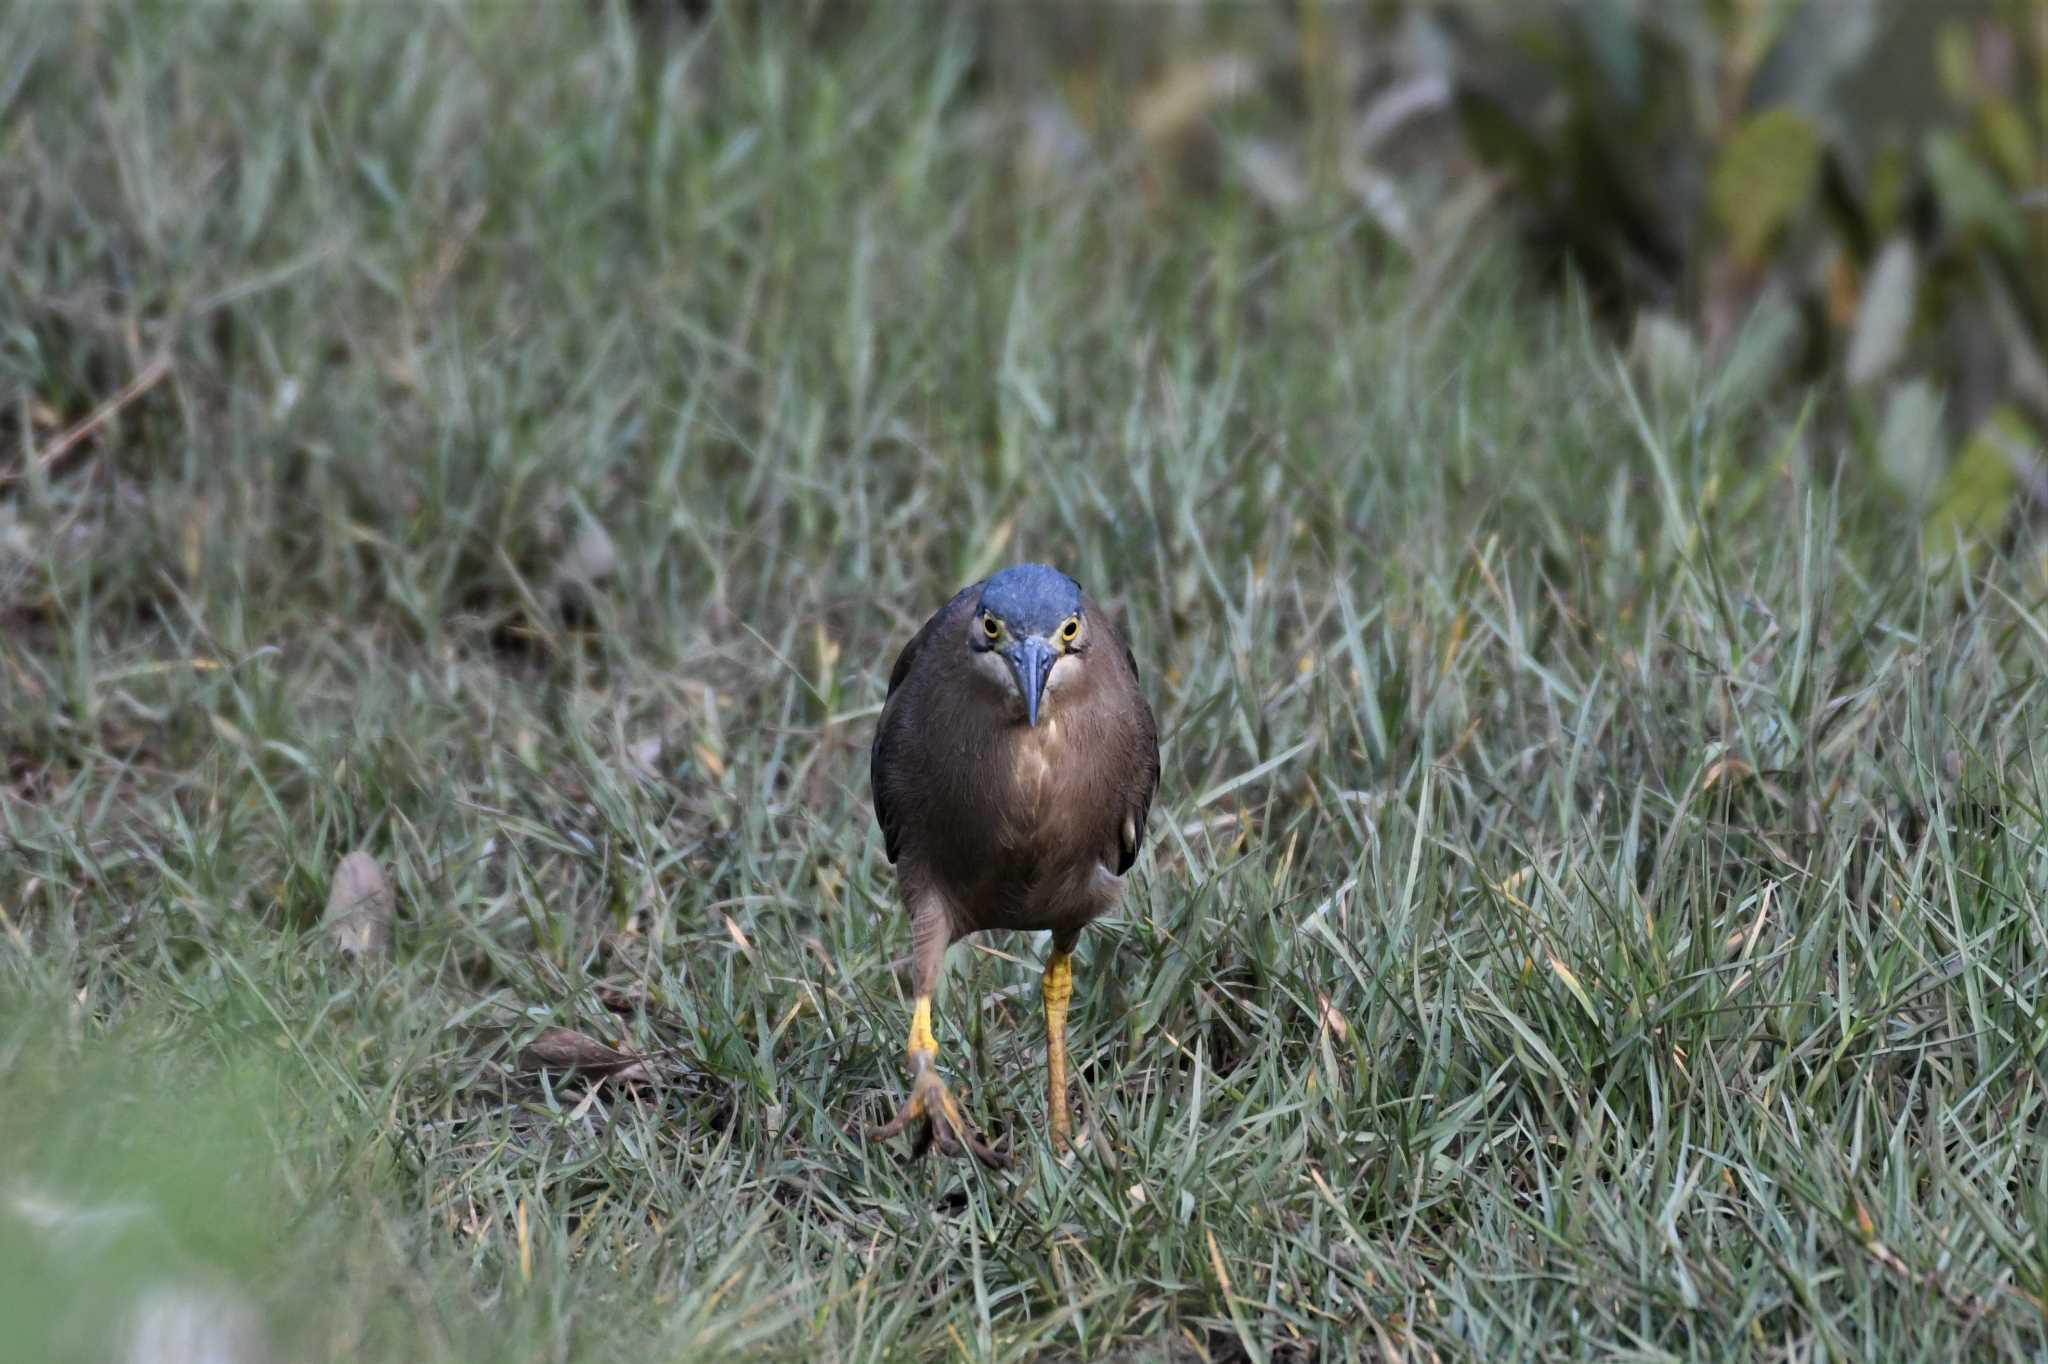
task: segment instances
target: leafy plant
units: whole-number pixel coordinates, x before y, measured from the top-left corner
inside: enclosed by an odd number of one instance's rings
[[[1805,340],[1785,378],[1840,377],[1848,394],[1847,412],[1875,471],[1928,517],[1931,538],[1951,533],[1959,517],[1979,532],[1996,534],[2030,485],[2048,409],[2048,270],[2048,26],[2025,0],[1961,7],[1855,3],[1650,5],[1587,0],[1531,15],[1463,7],[1456,107],[1470,148],[1508,182],[1528,241],[1585,280],[1603,311],[1625,325],[1647,310],[1673,311],[1711,353],[1720,350],[1763,298],[1778,297],[1796,306]]]

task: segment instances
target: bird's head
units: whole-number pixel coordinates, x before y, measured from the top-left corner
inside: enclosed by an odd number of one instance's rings
[[[968,624],[967,643],[984,672],[1015,693],[1028,723],[1035,726],[1046,696],[1064,676],[1079,669],[1089,641],[1080,585],[1056,569],[1040,564],[1019,564],[987,578]]]

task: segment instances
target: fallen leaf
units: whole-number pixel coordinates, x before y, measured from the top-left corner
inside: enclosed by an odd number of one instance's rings
[[[395,896],[378,862],[368,853],[359,849],[346,855],[337,866],[323,918],[325,932],[332,947],[345,956],[360,958],[383,955],[390,948],[392,920],[395,908]]]
[[[557,1070],[612,1077],[622,1081],[647,1080],[652,1075],[645,1057],[617,1049],[572,1029],[548,1026],[521,1052],[520,1061],[528,1070]]]
[[[1750,765],[1738,758],[1724,756],[1715,760],[1708,768],[1702,782],[1702,791],[1711,790],[1715,786],[1724,782],[1732,786],[1750,777],[1753,773]]]

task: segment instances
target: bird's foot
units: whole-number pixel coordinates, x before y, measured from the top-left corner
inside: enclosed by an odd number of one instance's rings
[[[921,1126],[913,1147],[913,1155],[921,1155],[935,1143],[940,1153],[951,1156],[970,1154],[991,1169],[1007,1168],[1010,1158],[990,1146],[972,1126],[931,1063],[917,1066],[911,1093],[894,1118],[881,1126],[869,1128],[865,1135],[871,1141],[887,1140],[899,1134],[915,1121]]]

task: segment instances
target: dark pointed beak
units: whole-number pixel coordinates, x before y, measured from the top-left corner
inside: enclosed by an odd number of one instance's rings
[[[1057,656],[1045,640],[1037,637],[1028,637],[1018,642],[1005,656],[1025,703],[1028,723],[1035,727],[1045,686]]]

